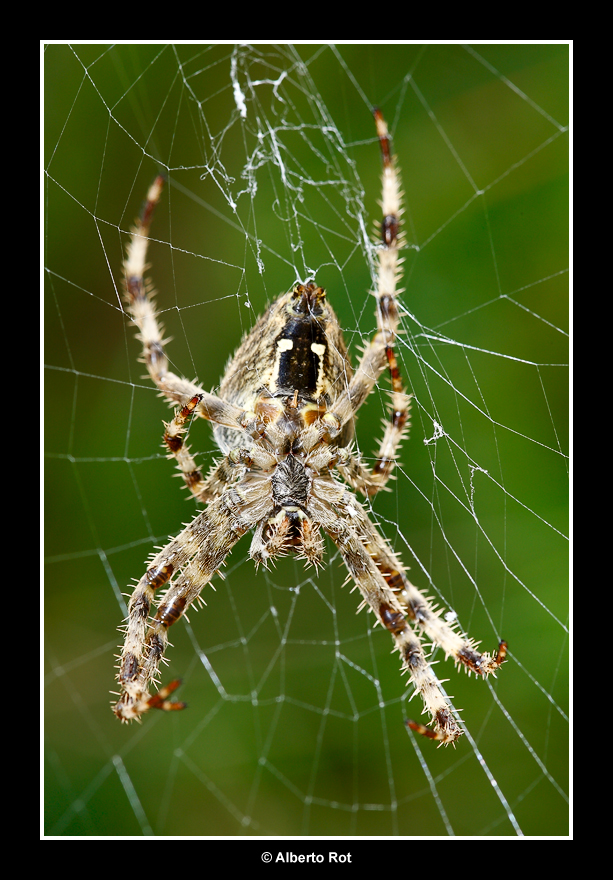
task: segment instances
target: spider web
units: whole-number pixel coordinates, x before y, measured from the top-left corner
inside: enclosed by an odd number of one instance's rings
[[[568,45],[82,45],[48,44],[45,50],[45,355],[46,375],[45,834],[61,836],[216,835],[496,836],[568,834],[567,366]],[[511,654],[496,680],[475,681],[435,655],[467,730],[456,748],[440,749],[407,731],[403,720],[422,717],[385,632],[364,612],[331,545],[320,576],[290,558],[255,574],[245,538],[232,553],[223,575],[202,593],[208,607],[173,628],[164,681],[182,675],[187,712],[146,716],[142,725],[120,726],[108,707],[125,598],[149,554],[196,513],[160,448],[163,421],[169,414],[137,360],[140,350],[120,304],[121,261],[127,234],[153,176],[162,168],[170,178],[154,222],[149,256],[174,370],[214,390],[228,358],[266,303],[298,280],[314,279],[327,288],[354,359],[374,329],[370,232],[378,211],[380,159],[370,110],[375,104],[386,114],[404,183],[407,242],[399,362],[412,402],[412,433],[403,446],[396,481],[370,505],[373,519],[411,569],[411,578],[490,651],[505,637]],[[365,459],[374,455],[389,401],[386,377],[358,416],[358,444]],[[206,471],[216,455],[209,427],[201,420],[191,428],[190,447]]]

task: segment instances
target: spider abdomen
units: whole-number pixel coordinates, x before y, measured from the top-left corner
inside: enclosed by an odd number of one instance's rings
[[[229,364],[219,389],[220,396],[250,412],[255,412],[266,424],[293,416],[286,404],[286,399],[294,399],[293,409],[299,408],[302,424],[293,419],[296,432],[331,410],[353,375],[341,329],[336,314],[328,302],[325,290],[313,282],[295,286],[272,303],[245,337]],[[224,453],[244,445],[244,438],[239,432],[216,424],[214,431],[216,442]],[[343,426],[340,445],[346,445],[353,438],[353,419]]]

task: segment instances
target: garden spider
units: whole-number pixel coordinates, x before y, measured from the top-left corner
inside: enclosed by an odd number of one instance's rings
[[[170,372],[151,289],[144,277],[150,223],[164,183],[159,176],[150,188],[141,217],[133,229],[124,265],[127,309],[137,327],[150,377],[167,400],[179,405],[171,422],[165,426],[164,443],[192,494],[207,507],[151,559],[131,598],[118,674],[121,693],[112,710],[123,721],[137,719],[151,708],[174,710],[185,706],[167,699],[180,682],[175,681],[151,696],[149,686],[156,681],[168,640],[168,630],[195,601],[242,535],[253,530],[250,557],[266,567],[274,557],[291,553],[318,567],[323,561],[322,529],[334,542],[363,598],[360,608],[368,607],[388,631],[433,724],[433,729],[412,721],[406,722],[414,730],[443,744],[454,743],[463,732],[424,654],[420,634],[468,670],[482,676],[495,672],[506,658],[506,644],[502,641],[495,656],[476,651],[476,644],[447,623],[407,577],[405,568],[345,483],[368,498],[385,486],[393,470],[398,448],[408,428],[410,396],[404,392],[394,350],[399,322],[396,289],[400,274],[399,250],[402,246],[400,186],[384,117],[377,109],[374,113],[383,160],[382,201],[383,217],[377,251],[377,329],[354,372],[348,358],[340,326],[323,289],[313,281],[298,285],[272,303],[237,349],[215,396]],[[391,417],[371,471],[352,452],[355,415],[387,367],[391,378]],[[196,415],[211,421],[223,458],[204,479],[184,442],[187,423]],[[155,592],[164,588],[154,618],[149,615]]]

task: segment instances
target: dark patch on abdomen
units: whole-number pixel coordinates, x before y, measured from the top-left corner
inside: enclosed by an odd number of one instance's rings
[[[288,322],[276,340],[279,367],[276,379],[276,392],[289,395],[293,394],[296,389],[301,396],[314,396],[316,392],[321,369],[321,356],[315,353],[312,349],[313,344],[326,346],[326,336],[317,320],[296,320]],[[279,343],[283,340],[291,340],[292,348],[285,351],[279,349]]]

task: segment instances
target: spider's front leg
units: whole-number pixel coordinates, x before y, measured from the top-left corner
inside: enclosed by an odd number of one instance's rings
[[[243,490],[233,487],[229,488],[151,560],[149,568],[138,584],[130,601],[125,640],[120,659],[118,678],[122,691],[112,711],[123,721],[137,719],[151,708],[172,709],[183,708],[183,704],[169,702],[166,698],[177,683],[173,683],[153,696],[149,693],[149,684],[157,679],[159,666],[167,647],[169,627],[178,621],[219,568],[234,545],[266,512],[270,505],[270,491],[256,484]],[[157,613],[151,622],[149,615],[155,591],[170,584],[158,606]]]
[[[329,519],[321,524],[337,546],[352,578],[362,594],[366,606],[370,607],[378,619],[390,633],[401,656],[403,669],[407,671],[434,724],[434,731],[424,727],[422,732],[444,745],[454,743],[463,732],[456,720],[449,702],[442,691],[439,682],[426,658],[419,638],[412,630],[398,597],[388,584],[368,551],[367,535],[339,519],[335,523]],[[355,511],[357,502],[352,498]]]
[[[459,632],[445,620],[442,614],[420,590],[412,584],[400,559],[377,530],[361,505],[357,505],[350,494],[347,492],[342,502],[346,505],[353,501],[357,524],[369,554],[388,585],[392,590],[404,612],[422,631],[432,644],[442,649],[446,657],[451,656],[457,665],[463,665],[468,671],[480,676],[485,677],[496,672],[506,658],[507,643],[501,640],[497,651],[493,656],[486,652],[480,653],[476,648],[476,643]]]
[[[474,642],[460,633],[446,622],[440,609],[436,609],[408,579],[401,561],[375,527],[364,509],[353,495],[330,479],[316,479],[309,507],[315,521],[328,533],[339,549],[350,574],[368,606],[392,635],[403,662],[433,724],[433,729],[412,721],[407,722],[412,729],[444,745],[455,742],[464,732],[454,716],[454,711],[424,653],[419,634],[412,631],[417,626],[435,646],[440,648],[458,664],[484,677],[495,673],[506,657],[506,643],[502,642],[495,656],[478,653]]]
[[[379,533],[361,506],[347,493],[343,500],[345,506],[352,503],[357,528],[362,537],[363,546],[387,585],[392,591],[404,615],[420,629],[435,647],[441,648],[446,657],[451,656],[457,665],[462,665],[469,671],[483,677],[494,675],[506,658],[507,644],[502,640],[495,655],[479,652],[474,641],[461,633],[446,621],[442,614],[409,580],[402,562]],[[412,679],[422,695],[426,711],[430,713],[435,723],[434,730],[413,721],[406,722],[412,730],[444,744],[451,742],[446,716],[450,709],[443,706],[440,718],[438,714],[441,709],[437,694],[433,704],[428,694],[421,688],[418,680],[412,674]],[[462,733],[461,728],[455,739]]]

